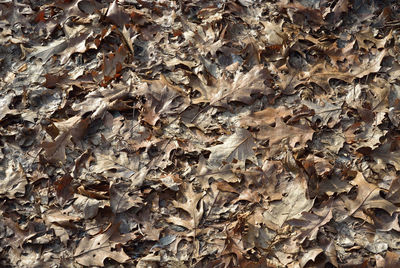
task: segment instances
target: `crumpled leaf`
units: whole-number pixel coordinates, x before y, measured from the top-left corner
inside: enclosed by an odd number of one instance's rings
[[[76,211],[80,212],[84,219],[91,219],[98,215],[99,208],[104,207],[106,203],[107,202],[103,200],[99,200],[78,194],[73,195],[76,199],[73,204],[74,208],[75,207]]]
[[[246,130],[238,127],[233,135],[221,137],[220,140],[223,144],[218,145],[208,148],[211,152],[208,162],[211,167],[218,167],[224,163],[231,163],[235,159],[241,161],[248,159],[254,156],[253,146],[255,146],[255,142],[250,132]]]
[[[398,177],[396,177],[392,182],[386,196],[387,200],[393,203],[394,204],[400,204],[400,178]]]
[[[387,268],[394,268],[399,266],[400,264],[400,255],[397,253],[391,251],[387,251],[385,257],[384,261],[385,259],[384,267]]]
[[[309,155],[305,161],[303,163],[304,168],[305,168],[309,175],[310,175],[315,172],[318,176],[326,177],[332,170],[333,168],[332,164],[329,163],[329,161],[323,158],[318,157],[314,155]]]
[[[72,185],[73,177],[68,174],[65,174],[65,175],[58,179],[54,182],[54,187],[56,192],[56,196],[61,206],[63,206],[67,201],[73,197],[73,190]]]
[[[90,118],[83,119],[79,116],[75,116],[63,122],[55,123],[56,127],[60,130],[61,134],[56,137],[54,141],[50,142],[46,141],[42,142],[41,146],[45,151],[45,157],[48,161],[56,163],[60,162],[64,163],[66,160],[65,147],[71,142],[71,138],[76,141],[82,138],[85,133],[90,121]]]
[[[372,158],[376,163],[377,164],[373,165],[373,169],[378,172],[386,169],[387,164],[390,164],[394,166],[396,170],[400,170],[400,152],[397,150],[392,150],[391,147],[391,143],[388,142],[382,145],[381,145],[370,154]]]
[[[114,224],[105,231],[91,238],[85,236],[80,242],[74,253],[74,257],[77,263],[87,266],[99,266],[104,267],[104,261],[106,258],[110,258],[120,263],[123,263],[130,259],[130,258],[124,251],[122,247],[116,247],[117,243],[110,241],[111,236],[117,232],[119,224]]]
[[[9,161],[8,166],[5,172],[5,177],[0,179],[0,197],[6,197],[13,200],[16,196],[20,195],[20,196],[25,194],[25,187],[28,183],[25,173],[22,167],[21,163],[17,162]]]
[[[9,93],[8,94],[0,98],[0,121],[8,114],[12,111],[9,109],[9,105],[10,105],[13,98],[13,95]]]
[[[386,54],[386,50],[382,50],[377,53],[377,55],[371,56],[374,58],[370,59],[367,59],[359,65],[351,70],[351,74],[356,78],[361,78],[371,73],[375,73],[379,71],[381,68],[381,63],[383,59]]]
[[[257,127],[261,125],[268,125],[274,123],[277,116],[278,117],[284,118],[287,116],[291,115],[291,110],[283,106],[276,107],[278,108],[269,107],[261,111],[258,111],[246,116],[242,119],[241,120],[241,125],[244,126],[248,126]]]
[[[122,28],[124,25],[128,23],[130,19],[128,14],[124,12],[124,10],[118,6],[118,2],[119,1],[115,0],[110,5],[107,11],[106,17],[109,21],[118,26]]]
[[[73,109],[81,114],[92,113],[90,117],[92,120],[103,117],[104,113],[108,110],[114,110],[123,111],[133,109],[128,105],[127,105],[124,99],[129,96],[130,92],[130,88],[126,86],[124,87],[116,87],[100,88],[90,93],[86,96],[85,100],[79,103],[74,103],[72,106]]]
[[[301,257],[300,262],[300,267],[305,267],[307,263],[311,261],[314,262],[317,257],[324,251],[322,248],[317,247],[317,248],[308,249],[306,253]]]
[[[125,152],[121,152],[117,158],[115,155],[105,154],[107,155],[100,154],[96,154],[96,164],[91,166],[90,169],[93,172],[97,174],[102,174],[102,176],[109,178],[119,178],[128,179],[132,177],[137,171],[137,163],[129,160],[128,156]]]

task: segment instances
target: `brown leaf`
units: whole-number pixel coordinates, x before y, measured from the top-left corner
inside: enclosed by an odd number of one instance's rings
[[[278,229],[288,220],[301,217],[303,212],[308,212],[312,207],[315,201],[308,199],[306,195],[307,191],[304,179],[300,178],[294,178],[292,181],[288,182],[284,185],[280,185],[282,188],[283,194],[282,200],[270,202],[266,210],[263,215],[268,227],[274,230]]]
[[[25,188],[28,183],[27,178],[26,180],[26,175],[22,167],[21,163],[12,161],[8,161],[8,166],[5,172],[5,176],[0,181],[0,197],[6,197],[10,199],[15,199],[16,197],[25,195]]]
[[[304,100],[303,103],[304,104],[311,109],[314,110],[315,114],[312,119],[314,123],[318,120],[319,120],[322,126],[328,126],[329,128],[333,128],[339,121],[340,114],[342,113],[342,107],[343,103],[340,103],[340,105],[335,105],[327,101],[321,105],[313,103],[314,102]]]
[[[193,103],[209,102],[213,106],[219,106],[229,108],[229,103],[234,101],[247,104],[251,104],[254,100],[252,95],[256,94],[267,95],[274,94],[269,85],[269,81],[271,77],[268,71],[261,65],[256,65],[246,74],[241,73],[235,77],[234,81],[229,81],[222,79],[220,79],[211,86],[200,85],[196,88],[202,93],[202,97],[195,99]]]
[[[380,188],[374,184],[370,183],[365,180],[363,175],[359,172],[354,180],[350,182],[352,185],[357,186],[358,191],[357,192],[357,196],[355,200],[351,200],[346,196],[342,196],[342,198],[348,211],[348,216],[352,216],[360,209],[378,208],[382,209],[386,211],[391,215],[399,209],[390,202],[386,200],[380,196]],[[359,217],[362,215],[358,214],[357,216]]]
[[[291,115],[291,110],[283,106],[276,107],[278,108],[269,107],[261,111],[255,112],[241,119],[241,126],[249,126],[256,127],[264,125],[269,125],[275,122],[276,117],[279,117],[284,118],[290,115]]]
[[[73,179],[69,174],[65,174],[65,175],[58,179],[54,182],[54,187],[56,192],[56,196],[61,206],[63,206],[67,201],[73,197],[73,193],[74,191],[71,184]]]
[[[331,170],[332,172],[333,167],[329,162],[328,160],[313,155],[309,155],[305,161],[303,163],[304,168],[305,168],[309,175],[311,175],[314,173],[319,176],[325,177],[330,174]]]
[[[79,141],[83,136],[89,124],[90,120],[89,118],[83,119],[79,116],[76,116],[62,122],[54,123],[61,132],[56,138],[53,142],[42,142],[41,146],[45,151],[45,156],[48,161],[56,163],[60,162],[64,163],[66,161],[65,148],[70,142],[71,137],[74,141]]]
[[[122,28],[125,24],[129,23],[130,19],[129,15],[123,11],[125,10],[118,6],[118,1],[116,0],[112,2],[109,7],[106,14],[106,18],[112,23]]]
[[[169,222],[173,222],[175,224],[183,226],[190,230],[194,230],[198,225],[204,213],[203,202],[200,201],[205,194],[201,193],[195,193],[192,188],[190,184],[185,183],[181,185],[182,187],[182,193],[185,201],[179,201],[173,200],[173,205],[177,208],[179,208],[187,212],[190,216],[191,220],[183,220],[178,217],[174,216],[170,216],[168,219]],[[200,202],[199,209],[197,207]]]
[[[395,268],[400,266],[400,255],[396,253],[391,251],[387,251],[385,257],[385,268]]]
[[[131,187],[130,189],[130,184],[122,183],[118,183],[118,184],[111,182],[109,191],[110,195],[110,205],[113,212],[115,214],[121,213],[128,210],[133,207],[139,207],[143,204],[143,200],[140,196],[140,193],[135,193]]]
[[[399,171],[400,169],[400,151],[391,149],[391,143],[387,142],[383,144],[382,144],[376,149],[371,153],[371,158],[375,161],[376,165],[373,165],[373,169],[377,172],[379,172],[386,169],[387,164],[390,164],[394,166],[397,171]]]
[[[311,241],[316,239],[320,227],[321,227],[328,223],[332,218],[332,208],[328,205],[319,210],[315,210],[314,213],[307,212],[303,212],[301,218],[289,220],[287,223],[293,226],[300,227],[300,234],[296,236],[296,239],[300,244],[304,242],[305,239],[309,239]]]
[[[377,52],[377,54],[371,57],[374,57],[371,59],[365,59],[359,66],[352,68],[351,73],[352,74],[354,78],[361,78],[371,73],[375,73],[379,71],[381,68],[381,63],[383,59],[386,55],[386,50],[382,50],[382,51]]]
[[[400,203],[400,178],[398,177],[396,177],[392,182],[386,196],[387,200],[393,203],[394,204],[399,205]]]
[[[77,262],[82,265],[89,266],[104,266],[104,261],[106,258],[110,258],[120,263],[124,263],[131,258],[123,251],[122,247],[116,247],[116,244],[111,242],[110,238],[114,233],[118,231],[119,224],[114,224],[103,232],[91,238],[85,237],[81,240],[74,253],[74,257]]]
[[[253,148],[255,144],[254,140],[251,134],[246,129],[238,128],[235,133],[229,136],[220,137],[220,141],[224,144],[214,146],[207,149],[211,151],[211,153],[208,162],[211,167],[219,167],[225,163],[231,163],[235,159],[241,161],[248,159],[254,156]]]
[[[305,267],[307,263],[311,261],[314,262],[318,255],[325,251],[321,248],[317,248],[319,247],[316,248],[308,249],[306,253],[304,254],[303,255],[300,260],[300,267]]]
[[[189,103],[188,99],[182,90],[178,87],[171,84],[166,80],[164,76],[161,76],[159,80],[147,81],[141,85],[140,94],[144,94],[147,100],[144,106],[143,116],[143,120],[149,124],[154,126],[160,119],[160,118],[174,115],[182,112],[188,107]]]
[[[119,77],[122,70],[123,64],[128,54],[128,52],[124,45],[120,45],[115,53],[111,53],[104,57],[103,59],[102,72],[97,78],[101,81],[103,86],[107,85],[112,79]]]
[[[294,148],[297,144],[301,147],[305,146],[306,142],[312,139],[314,132],[309,126],[303,125],[299,125],[291,126],[287,125],[283,122],[281,118],[276,118],[276,123],[275,127],[266,126],[262,126],[259,132],[255,134],[256,138],[262,140],[269,140],[270,146],[280,144],[285,140]]]

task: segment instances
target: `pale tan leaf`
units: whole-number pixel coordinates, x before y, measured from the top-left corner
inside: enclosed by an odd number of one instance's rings
[[[125,253],[121,247],[116,248],[109,239],[118,229],[118,225],[113,225],[104,232],[97,235],[92,238],[84,237],[80,242],[74,253],[75,261],[82,265],[89,266],[104,266],[104,261],[106,258],[110,258],[120,263],[124,263],[131,258]]]
[[[255,146],[255,142],[250,132],[241,128],[237,128],[235,133],[229,136],[225,136],[219,139],[224,143],[219,145],[208,148],[211,152],[208,162],[211,167],[220,167],[224,163],[231,163],[235,159],[241,161],[248,159],[254,156],[253,146]]]
[[[304,125],[297,125],[293,126],[287,125],[283,122],[281,118],[276,118],[276,123],[275,127],[265,126],[261,127],[259,132],[255,134],[256,138],[262,140],[269,140],[270,146],[285,142],[283,140],[287,140],[292,147],[296,147],[296,145],[300,145],[301,147],[305,146],[306,142],[312,139],[314,132],[315,131],[308,126]]]

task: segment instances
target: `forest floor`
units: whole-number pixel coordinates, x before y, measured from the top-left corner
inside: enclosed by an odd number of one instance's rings
[[[400,267],[400,82],[400,6],[397,0],[288,0],[276,1],[238,0],[234,1],[56,0],[0,0],[0,267],[363,267]]]

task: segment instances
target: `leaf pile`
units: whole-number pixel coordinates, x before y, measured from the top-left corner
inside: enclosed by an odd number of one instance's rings
[[[260,1],[246,0],[228,1],[66,0],[18,1],[0,0],[0,239],[0,265],[7,267],[174,267],[398,267],[400,255],[400,176],[400,87],[399,83],[400,7],[398,1],[325,0],[321,1]]]

